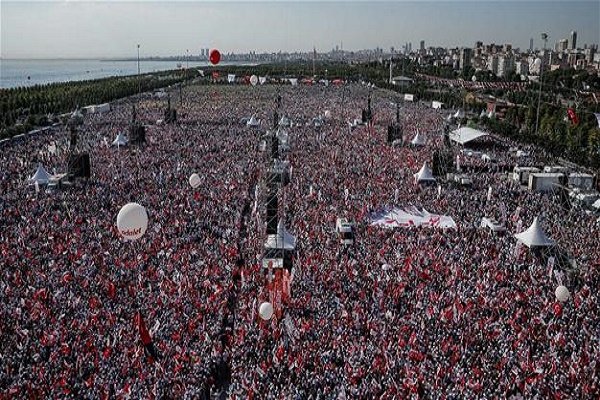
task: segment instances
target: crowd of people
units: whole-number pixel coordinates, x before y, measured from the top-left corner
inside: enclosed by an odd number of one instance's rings
[[[58,191],[35,190],[27,181],[40,161],[50,171],[66,169],[68,134],[62,128],[4,146],[0,160],[0,398],[356,399],[461,399],[470,398],[595,399],[600,394],[599,242],[597,217],[577,208],[565,209],[555,196],[529,192],[498,168],[488,168],[456,146],[449,149],[473,182],[466,188],[438,177],[436,185],[417,186],[412,175],[444,145],[445,113],[420,103],[404,103],[401,108],[402,129],[408,141],[418,132],[427,138],[425,147],[391,146],[386,143],[387,126],[396,119],[392,93],[353,84],[340,86],[192,86],[173,92],[172,105],[178,112],[177,124],[158,124],[166,103],[148,94],[115,103],[109,113],[87,115],[80,129],[80,148],[90,151],[93,177]],[[267,299],[267,274],[261,263],[266,238],[264,201],[270,156],[258,146],[265,131],[272,128],[276,96],[282,97],[278,113],[291,119],[289,152],[284,153],[292,168],[290,184],[280,189],[280,216],[297,240],[290,299],[283,306],[283,317],[264,322],[258,315],[258,306]],[[537,215],[556,246],[576,261],[578,278],[550,270],[541,253],[519,246],[512,234],[527,227]],[[372,212],[411,205],[454,218],[458,229],[413,228],[387,229],[370,225]],[[121,205],[134,201],[146,207],[151,222],[144,238],[130,243],[120,237],[114,222]],[[109,143],[130,124],[132,104],[136,106],[138,120],[147,125],[147,144],[116,148]],[[355,244],[343,247],[334,229],[337,217],[355,222]],[[148,326],[158,357],[146,355],[135,317],[139,312]],[[374,124],[349,130],[347,122],[359,117],[371,92]],[[520,162],[507,148],[514,145],[498,138],[498,145],[486,152],[505,163]],[[504,221],[508,233],[501,235],[479,227],[485,215]],[[572,298],[561,304],[553,294],[559,283],[568,286]],[[192,173],[199,173],[203,184],[192,190],[187,180]],[[239,121],[252,115],[263,121],[257,129]],[[330,111],[319,128],[310,121]],[[530,163],[543,156],[529,147]]]

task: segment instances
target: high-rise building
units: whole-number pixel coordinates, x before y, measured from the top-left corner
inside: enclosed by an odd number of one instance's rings
[[[528,75],[529,73],[529,65],[527,61],[524,60],[518,61],[515,66],[515,72],[521,75]]]
[[[533,47],[533,38],[530,38],[529,51],[531,53],[533,53],[534,48]]]
[[[420,42],[420,51],[423,52],[425,51],[425,42],[426,41],[422,40]]]
[[[504,52],[508,52],[512,51],[512,44],[505,44],[503,47]]]
[[[471,48],[462,48],[460,54],[459,63],[459,67],[460,69],[464,69],[469,66],[471,66],[472,50]]]
[[[514,59],[511,55],[502,55],[497,58],[497,72],[495,72],[498,76],[502,77],[507,75],[515,70],[515,66]]]
[[[571,34],[570,46],[571,50],[575,50],[577,49],[576,45],[577,39],[577,33],[576,31],[572,31]]]
[[[492,55],[488,57],[488,65],[487,63],[488,70],[497,75],[498,73],[499,60],[497,55]]]
[[[597,45],[592,45],[585,49],[584,55],[585,54],[586,61],[591,64],[592,63],[594,62],[594,57],[596,53],[597,49]]]
[[[475,43],[475,47],[476,49],[483,48],[483,43],[482,41],[478,41]]]
[[[568,48],[568,40],[566,39],[562,39],[558,42],[558,46],[556,50],[558,52],[562,52],[567,50]]]

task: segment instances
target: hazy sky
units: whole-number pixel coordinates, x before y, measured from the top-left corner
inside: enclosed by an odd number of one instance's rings
[[[536,47],[541,47],[540,32],[548,32],[550,47],[559,39],[568,37],[571,30],[578,31],[578,44],[600,43],[600,1],[474,1],[302,2],[280,1],[265,2],[141,1],[12,1],[0,0],[0,55],[4,58],[98,57],[135,56],[137,43],[141,43],[141,56],[185,54],[187,48],[193,54],[199,54],[200,48],[215,47],[224,52],[295,50],[309,50],[315,46],[320,51],[328,51],[342,42],[344,49],[354,50],[379,46],[388,49],[392,46],[399,48],[406,42],[411,42],[416,49],[420,40],[426,40],[426,46],[472,46],[477,39],[489,43],[512,43],[514,47],[528,48],[530,36],[534,38]]]

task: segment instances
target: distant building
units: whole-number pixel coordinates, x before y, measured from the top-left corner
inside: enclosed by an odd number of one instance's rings
[[[529,74],[529,64],[527,61],[523,60],[522,60],[515,63],[515,72],[521,75],[525,75],[525,76]]]
[[[483,47],[483,42],[481,41],[477,41],[475,44],[475,48],[478,49],[482,49]]]
[[[576,31],[572,31],[571,34],[571,38],[570,45],[571,50],[575,50],[577,49],[576,45],[577,39],[577,33]]]
[[[584,50],[585,59],[588,64],[592,64],[594,61],[594,57],[597,51],[597,45],[592,45],[590,46]]]
[[[487,66],[489,71],[490,71],[496,75],[498,74],[498,69],[499,63],[498,56],[494,54],[488,57],[488,62]]]
[[[568,50],[568,40],[566,39],[562,39],[555,43],[555,51],[560,53],[565,51]]]
[[[497,72],[495,72],[497,76],[503,77],[507,75],[515,70],[515,64],[514,59],[512,55],[503,55],[498,57],[497,58]]]
[[[473,49],[467,48],[463,48],[460,53],[459,63],[459,67],[460,69],[464,69],[469,66],[471,66],[472,50]]]
[[[503,50],[507,53],[512,51],[512,44],[505,44]]]
[[[530,38],[529,51],[531,53],[533,53],[534,47],[533,49],[534,44],[532,43],[534,43],[533,38]]]
[[[420,51],[423,52],[425,51],[425,42],[426,41],[422,40],[420,42]]]

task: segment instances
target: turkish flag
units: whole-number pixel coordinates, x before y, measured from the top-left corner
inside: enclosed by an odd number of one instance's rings
[[[574,125],[578,125],[579,121],[579,119],[575,112],[572,108],[568,108],[567,112],[569,119]]]

